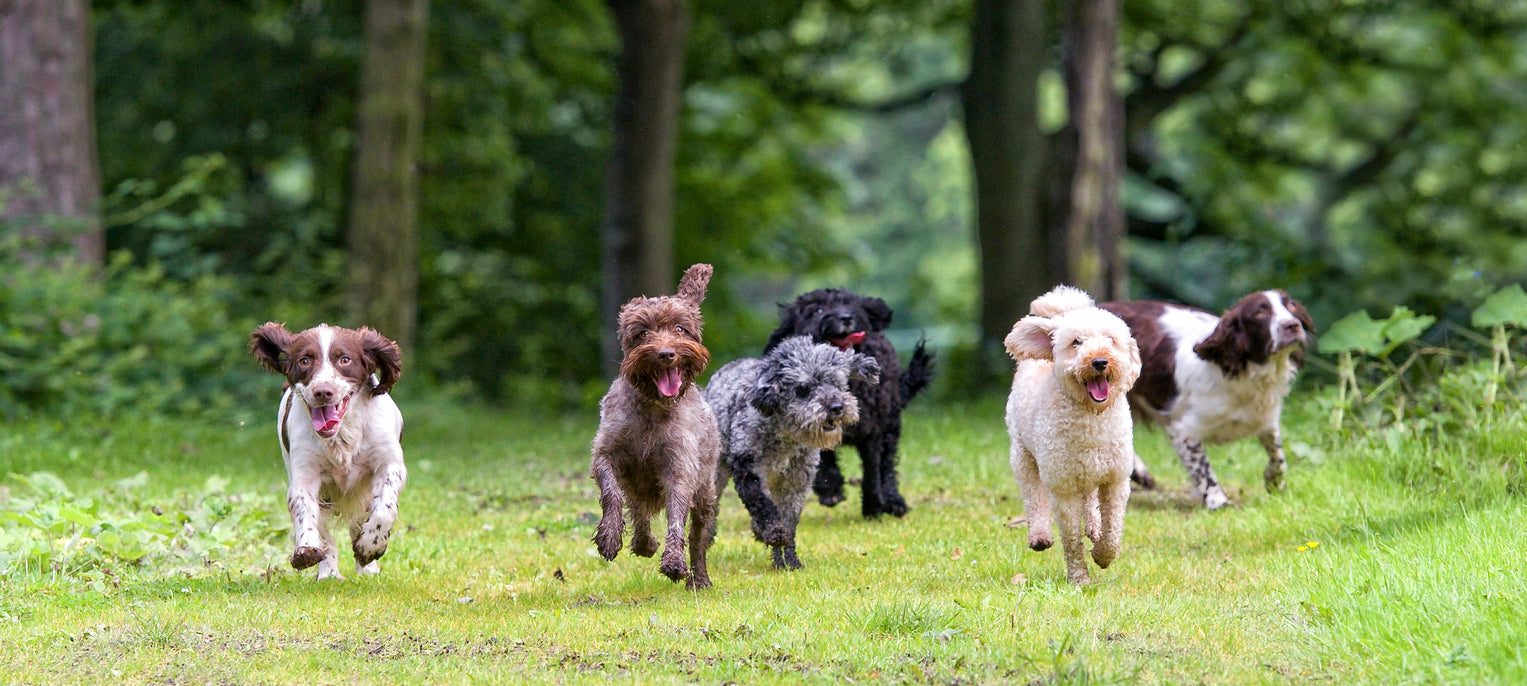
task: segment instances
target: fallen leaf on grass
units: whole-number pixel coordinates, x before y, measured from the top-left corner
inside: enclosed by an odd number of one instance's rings
[[[1024,573],[1016,573],[1010,580],[1010,584],[1016,586],[1022,586],[1026,584],[1027,578]]]

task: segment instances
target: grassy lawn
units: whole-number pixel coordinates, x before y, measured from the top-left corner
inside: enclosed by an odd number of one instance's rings
[[[742,506],[729,489],[711,561],[715,589],[695,595],[658,574],[656,559],[600,560],[590,542],[599,503],[586,469],[594,417],[529,417],[438,402],[404,401],[410,481],[403,494],[401,522],[379,577],[320,583],[285,566],[284,479],[270,422],[123,421],[103,426],[10,425],[0,430],[0,471],[18,474],[47,470],[102,510],[192,507],[222,513],[231,501],[246,518],[220,526],[229,546],[208,565],[189,553],[151,555],[138,565],[83,561],[44,571],[16,562],[0,585],[0,683],[420,683],[537,682],[1284,683],[1527,683],[1527,564],[1527,500],[1520,496],[1527,424],[1520,411],[1440,438],[1436,431],[1333,432],[1313,402],[1301,399],[1285,416],[1292,455],[1288,492],[1271,496],[1260,488],[1264,457],[1254,440],[1210,451],[1235,505],[1205,513],[1182,495],[1183,473],[1161,433],[1140,430],[1137,445],[1165,486],[1131,499],[1122,558],[1084,590],[1068,586],[1058,548],[1038,554],[1025,549],[1020,502],[1008,468],[1000,398],[964,405],[919,404],[908,418],[902,458],[903,489],[914,509],[907,518],[865,522],[856,515],[858,489],[836,510],[809,505],[798,537],[805,570],[785,574],[769,570],[767,550],[750,538]],[[149,476],[126,495],[111,493],[113,483],[143,471]],[[37,497],[14,479],[0,501]],[[69,529],[51,545],[69,546]]]

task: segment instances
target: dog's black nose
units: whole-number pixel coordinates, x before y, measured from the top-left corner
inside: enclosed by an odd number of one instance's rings
[[[671,363],[676,357],[676,352],[671,349],[662,349],[657,352],[656,355],[659,360],[665,363]]]
[[[844,403],[834,403],[827,408],[831,416],[835,417],[842,416],[844,409]]]
[[[1091,363],[1093,368],[1098,371],[1104,371],[1108,365],[1108,360],[1104,358],[1094,358]]]
[[[837,315],[838,320],[845,325],[852,325],[853,321],[853,315],[848,313],[845,313]]]

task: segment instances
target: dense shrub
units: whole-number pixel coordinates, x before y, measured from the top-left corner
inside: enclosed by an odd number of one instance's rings
[[[128,409],[154,413],[191,414],[224,411],[258,391],[253,382],[259,372],[245,354],[243,334],[253,328],[255,321],[235,315],[236,294],[228,280],[208,275],[185,282],[171,281],[158,266],[135,267],[125,254],[117,254],[102,274],[77,266],[25,259],[14,251],[0,248],[0,415],[7,418],[35,414],[52,414],[68,418],[83,414],[113,415]]]

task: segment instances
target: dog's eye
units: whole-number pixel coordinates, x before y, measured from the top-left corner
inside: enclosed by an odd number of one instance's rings
[[[308,368],[311,364],[311,359],[308,357],[303,357],[298,360],[298,366],[304,368]]]
[[[675,326],[675,330],[678,334],[682,334],[680,335],[686,334],[686,330],[681,326]]]
[[[796,396],[801,399],[807,398],[810,394],[810,388],[805,386],[797,386],[795,392]]]
[[[1081,345],[1082,341],[1078,338],[1074,339],[1071,345],[1074,347],[1078,347]]]
[[[341,356],[338,362],[342,365],[347,365],[351,364],[352,359],[348,356]]]

